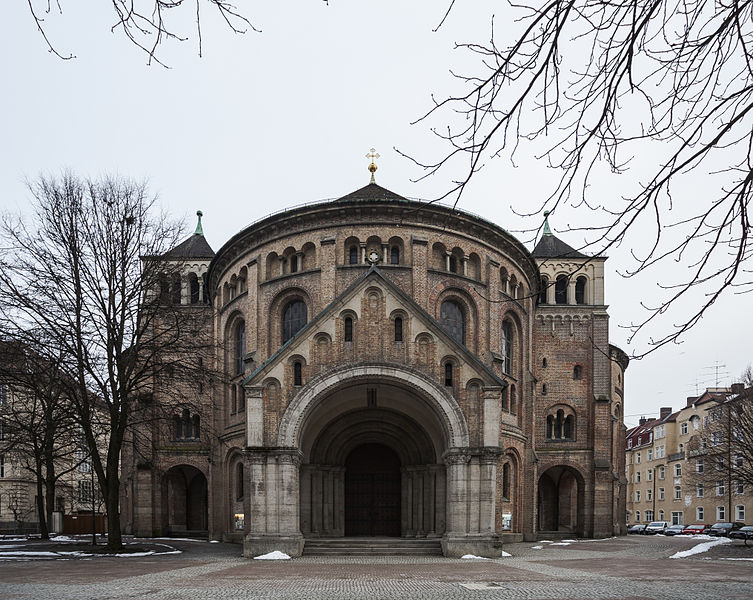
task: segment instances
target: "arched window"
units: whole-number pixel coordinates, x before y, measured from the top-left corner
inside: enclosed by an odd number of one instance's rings
[[[506,499],[510,499],[511,484],[510,479],[510,463],[506,462],[503,466],[502,473],[502,496]]]
[[[190,418],[190,413],[188,409],[184,409],[182,413],[183,427],[183,435],[185,439],[192,438],[192,422]]]
[[[447,300],[442,303],[440,311],[440,324],[451,337],[459,343],[464,344],[464,319],[463,312],[460,306],[457,302],[451,300]]]
[[[200,416],[197,414],[193,416],[193,438],[198,439],[200,438]]]
[[[539,293],[538,300],[539,304],[547,304],[547,291],[549,284],[548,278],[542,275],[541,282],[541,287]]]
[[[237,388],[235,385],[231,385],[231,414],[236,414],[237,412]]]
[[[548,440],[571,441],[574,439],[574,434],[575,418],[573,414],[566,414],[565,410],[559,408],[554,413],[550,413],[547,417],[546,435]]]
[[[512,415],[516,414],[517,410],[517,403],[516,388],[513,384],[510,388],[510,411]]]
[[[509,391],[507,387],[506,387],[502,389],[502,391],[501,406],[503,411],[509,411]]]
[[[561,275],[557,277],[555,284],[555,300],[556,304],[567,304],[567,293],[568,279],[566,275]]]
[[[244,468],[243,463],[238,463],[236,469],[236,499],[240,500],[244,498],[245,493],[244,486],[245,488],[244,475]]]
[[[283,314],[283,328],[282,343],[285,343],[296,335],[307,323],[307,308],[305,303],[300,300],[294,300],[287,305]]]
[[[394,321],[394,342],[403,342],[403,321],[401,317],[396,317]]]
[[[180,416],[175,415],[174,419],[175,429],[175,439],[183,439],[183,422]]]
[[[353,265],[354,264],[358,264],[358,247],[354,245],[349,248],[349,264]]]
[[[209,291],[207,283],[207,275],[205,272],[202,276],[203,288],[203,295],[202,302],[205,304],[209,304],[210,300]]]
[[[448,270],[453,273],[457,273],[457,260],[455,256],[451,255],[450,257],[449,255],[448,266]]]
[[[547,384],[542,384],[542,395],[547,395],[548,390],[547,389]]]
[[[170,288],[169,281],[166,274],[161,273],[159,277],[159,290],[160,304],[166,305],[170,303]]]
[[[453,364],[449,361],[445,363],[444,376],[444,385],[447,387],[453,387]]]
[[[234,340],[234,359],[235,375],[243,374],[245,367],[244,359],[246,352],[246,343],[245,322],[241,320],[236,326]]]
[[[189,276],[190,292],[190,304],[196,304],[200,302],[199,293],[199,283],[198,278],[196,274],[192,274]]]
[[[547,367],[547,360],[548,359],[544,358],[542,360],[542,367],[545,368]]]
[[[502,326],[502,349],[503,363],[502,367],[504,373],[511,374],[513,369],[513,351],[514,341],[513,328],[512,323],[508,320],[504,320]]]
[[[344,320],[344,342],[353,342],[353,321],[352,317],[346,317]]]
[[[182,291],[181,286],[181,278],[180,274],[175,273],[172,278],[171,289],[171,300],[172,304],[179,305],[181,304],[181,295]]]
[[[302,364],[300,361],[296,361],[293,366],[294,376],[294,386],[302,386]]]
[[[245,394],[244,389],[241,385],[237,385],[238,409],[239,413],[245,411]]]
[[[573,369],[573,379],[578,380],[582,379],[582,367],[579,365],[575,365]]]
[[[390,264],[396,265],[400,263],[400,251],[398,247],[396,246],[392,246],[390,252]]]
[[[586,284],[587,280],[585,276],[581,276],[576,279],[575,292],[576,304],[586,304]]]
[[[290,257],[290,272],[293,273],[298,272],[299,268],[299,261],[298,256],[299,255],[295,254]]]

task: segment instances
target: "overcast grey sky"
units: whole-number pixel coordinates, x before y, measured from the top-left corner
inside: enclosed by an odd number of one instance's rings
[[[64,1],[64,13],[47,16],[48,34],[60,52],[77,58],[63,62],[47,51],[24,2],[0,2],[1,118],[0,209],[24,210],[29,198],[24,182],[42,172],[56,174],[66,167],[85,177],[115,173],[148,182],[164,208],[193,227],[197,208],[204,212],[204,234],[215,249],[243,227],[269,213],[303,203],[341,196],[368,183],[366,152],[374,146],[380,154],[377,182],[407,197],[431,199],[445,191],[450,174],[411,184],[422,173],[393,150],[394,146],[426,161],[440,157],[445,148],[431,132],[430,125],[441,126],[441,120],[410,125],[430,107],[432,93],[438,98],[459,89],[449,70],[469,72],[477,60],[453,49],[455,42],[488,40],[492,11],[497,10],[498,35],[514,30],[496,2],[481,0],[459,4],[439,32],[433,32],[447,5],[435,2],[305,0],[253,3],[243,11],[263,32],[233,36],[206,7],[203,12],[203,57],[199,59],[192,21],[194,8],[174,13],[176,29],[190,39],[168,44],[160,56],[172,67],[146,66],[146,56],[111,28],[114,20],[110,3],[91,0]],[[684,407],[686,397],[715,384],[718,364],[720,385],[729,384],[752,359],[748,347],[753,334],[749,295],[720,300],[680,345],[665,348],[631,365],[627,373],[626,422],[633,425],[639,416],[657,414],[660,406]],[[490,163],[472,184],[459,206],[513,231],[533,226],[511,212],[534,208],[551,188],[554,175],[529,147],[521,149],[515,167],[508,160]],[[656,281],[668,281],[686,267],[674,264],[640,279],[625,280],[615,273],[626,267],[630,246],[611,250],[606,279],[612,342],[629,353],[644,350],[645,339],[628,346],[624,326],[641,317],[641,303],[655,303],[661,294]],[[550,224],[556,232],[592,219],[585,208],[559,212]],[[688,202],[703,201],[704,175],[699,174],[698,187],[688,191]],[[618,193],[619,185],[605,179],[604,194]],[[576,247],[583,241],[571,233],[559,237]],[[626,185],[636,173],[621,176]],[[649,149],[641,160],[652,161]]]

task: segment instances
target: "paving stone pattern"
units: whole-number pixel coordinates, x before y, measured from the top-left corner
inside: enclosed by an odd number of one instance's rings
[[[504,548],[514,556],[496,560],[456,560],[439,557],[314,557],[285,561],[253,561],[239,557],[240,547],[223,544],[175,542],[184,554],[154,557],[59,560],[0,561],[0,600],[41,599],[70,600],[143,598],[162,600],[189,598],[193,600],[251,598],[262,600],[290,598],[315,600],[416,598],[433,600],[458,598],[549,600],[611,599],[620,600],[729,600],[753,598],[753,562],[724,560],[731,556],[753,558],[753,548],[729,548],[679,560],[667,558],[676,551],[689,549],[699,541],[636,537],[599,541],[584,541],[565,546],[548,546],[536,551],[533,543],[508,545]]]

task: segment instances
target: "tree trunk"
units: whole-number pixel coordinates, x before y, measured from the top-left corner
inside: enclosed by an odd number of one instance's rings
[[[118,473],[119,452],[115,457],[114,461],[108,455],[108,463],[115,462],[115,465],[108,465],[108,469],[107,488],[104,495],[107,518],[107,526],[108,540],[107,544],[108,550],[117,551],[122,549],[122,536],[120,522],[119,499],[119,489],[120,483]]]
[[[45,505],[43,491],[43,478],[41,468],[41,464],[38,463],[38,467],[36,480],[37,496],[37,509],[41,539],[49,539],[49,532],[48,530],[45,512]]]

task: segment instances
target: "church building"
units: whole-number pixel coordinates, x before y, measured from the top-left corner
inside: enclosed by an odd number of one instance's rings
[[[196,233],[166,256],[183,264],[172,301],[206,316],[204,329],[218,349],[208,359],[215,376],[191,386],[191,407],[176,406],[174,420],[139,436],[149,440],[147,452],[126,448],[123,455],[122,518],[126,532],[142,535],[204,534],[211,539],[242,542],[246,557],[277,550],[299,557],[308,544],[347,537],[364,537],[432,540],[445,556],[500,556],[502,543],[554,536],[605,537],[625,533],[623,390],[627,356],[610,343],[604,288],[604,258],[584,256],[551,233],[548,224],[532,252],[501,227],[482,218],[450,207],[407,199],[375,183],[371,183],[336,200],[304,205],[271,215],[238,232],[215,253],[204,239],[200,221]],[[159,385],[155,385],[152,403],[168,402]]]

